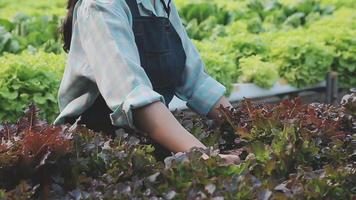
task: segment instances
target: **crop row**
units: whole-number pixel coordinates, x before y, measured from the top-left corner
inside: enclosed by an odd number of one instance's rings
[[[356,194],[356,156],[355,152],[356,144],[356,95],[352,94],[345,98],[342,106],[337,107],[321,104],[303,105],[299,99],[287,100],[275,105],[253,103],[247,100],[230,110],[222,108],[224,123],[219,126],[212,126],[205,119],[180,112],[175,113],[176,118],[193,134],[212,149],[193,149],[186,153],[181,153],[167,157],[163,161],[145,136],[127,130],[119,129],[114,139],[78,126],[70,126],[53,127],[38,119],[36,108],[32,106],[17,124],[3,124],[0,128],[0,198],[15,199],[43,198],[54,199],[218,199],[328,199],[342,200],[354,199]],[[227,152],[240,156],[242,162],[228,165],[217,156],[218,152]],[[203,152],[211,157],[205,160],[201,158]]]
[[[206,63],[208,71],[226,85],[238,82],[252,82],[263,88],[270,88],[280,79],[284,79],[290,84],[297,87],[311,86],[324,80],[328,71],[333,70],[339,72],[341,87],[351,87],[356,85],[356,61],[355,57],[356,49],[356,16],[351,1],[330,2],[313,0],[291,1],[262,1],[250,0],[248,1],[234,1],[227,3],[216,1],[216,3],[203,1],[194,2],[186,1],[181,8],[181,14],[185,21],[188,33],[195,41]]]

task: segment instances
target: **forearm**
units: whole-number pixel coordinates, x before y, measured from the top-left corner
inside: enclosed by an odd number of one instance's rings
[[[134,117],[135,125],[141,130],[147,133],[154,140],[169,150],[173,152],[185,152],[189,150],[193,147],[199,147],[206,148],[203,144],[183,127],[176,119],[166,106],[161,102],[156,102],[141,108],[134,110]]]
[[[164,104],[160,102],[156,102],[142,108],[134,110],[134,116],[135,124],[139,129],[144,131],[148,133],[151,138],[169,150],[173,152],[185,152],[189,151],[193,147],[198,147],[205,148],[207,147],[203,144],[183,127],[175,118],[170,111],[166,108]],[[240,160],[238,156],[234,155],[227,155],[219,154],[222,159],[228,164],[233,164]],[[226,98],[222,98],[216,105],[215,109],[220,105],[228,106],[231,105]],[[202,159],[207,159],[210,157],[206,154],[202,154]],[[217,115],[215,110],[211,112],[212,116]]]

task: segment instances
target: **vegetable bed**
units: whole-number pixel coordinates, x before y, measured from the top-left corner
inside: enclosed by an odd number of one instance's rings
[[[186,153],[179,153],[166,158],[162,161],[155,159],[156,152],[146,136],[119,129],[114,138],[90,131],[84,127],[72,126],[53,127],[38,119],[38,110],[32,105],[16,124],[2,124],[0,131],[0,198],[11,199],[44,198],[57,199],[220,199],[354,199],[356,195],[356,93],[347,96],[343,99],[342,106],[333,106],[322,104],[301,104],[300,99],[286,100],[278,104],[255,104],[247,99],[232,109],[220,108],[224,122],[219,126],[213,125],[206,120],[183,112],[176,112],[175,116],[185,127],[211,149],[194,149]],[[227,165],[217,156],[218,152],[240,155],[242,163]],[[201,158],[203,152],[211,157],[206,160]]]

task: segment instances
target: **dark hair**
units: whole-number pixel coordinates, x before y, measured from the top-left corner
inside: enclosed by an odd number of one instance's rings
[[[72,34],[72,28],[73,14],[74,8],[78,0],[68,0],[67,7],[67,14],[60,29],[61,35],[62,33],[63,43],[64,41],[63,47],[64,51],[68,53],[68,52],[70,49],[71,40]]]

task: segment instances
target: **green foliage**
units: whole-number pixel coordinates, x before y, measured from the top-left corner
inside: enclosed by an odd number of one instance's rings
[[[210,16],[200,24],[198,22],[196,19],[194,19],[190,21],[186,25],[186,29],[190,37],[191,38],[197,40],[202,40],[206,38],[215,37],[217,37],[224,34],[224,26],[218,24],[217,20],[214,16]]]
[[[241,76],[240,77],[239,82],[248,83],[254,83],[259,86],[262,87],[271,88],[277,81],[279,76],[278,73],[278,68],[275,64],[263,61],[260,56],[253,56],[249,57],[244,57],[239,60],[239,64],[241,72]]]
[[[190,21],[194,19],[195,19],[200,23],[201,23],[209,17],[211,16],[215,16],[218,24],[227,24],[228,22],[228,13],[227,11],[220,8],[215,4],[210,2],[196,2],[198,3],[194,3],[188,4],[180,8],[180,14],[186,21]]]
[[[343,1],[337,0],[320,0],[321,4],[324,5],[333,5],[338,8],[342,7],[349,8],[355,8],[356,6],[353,0],[341,0]]]
[[[356,15],[354,11],[355,6],[352,0],[302,0],[298,1],[284,0],[233,0],[229,1],[213,0],[209,1],[201,0],[176,0],[175,2],[189,34],[197,46],[206,65],[207,72],[227,87],[230,93],[233,83],[240,82],[251,82],[263,88],[270,88],[277,79],[286,79],[290,85],[301,87],[307,87],[324,80],[327,71],[333,70],[338,72],[341,87],[348,88],[356,86],[356,44],[355,40],[356,30]],[[37,1],[29,0],[25,2],[2,0],[0,4],[0,43],[1,67],[6,66],[1,71],[0,89],[1,93],[5,98],[0,100],[0,118],[12,121],[17,118],[24,108],[26,101],[34,101],[38,103],[48,119],[52,121],[57,109],[55,96],[62,73],[64,60],[59,64],[51,57],[61,58],[50,54],[46,55],[44,52],[62,53],[62,46],[57,28],[59,27],[65,6],[65,1]],[[41,51],[41,56],[33,57],[28,53],[20,54],[25,50],[33,52]],[[5,52],[19,54],[19,57],[6,55],[2,56]],[[275,77],[277,69],[279,76]],[[44,56],[46,61],[41,61]]]
[[[355,58],[356,52],[356,38],[353,36],[349,35],[346,37],[342,38],[341,37],[339,41],[335,42],[334,48],[335,46],[336,50],[336,55],[333,66],[332,67],[335,71],[339,72],[340,82],[342,87],[351,88],[349,87],[354,87],[356,84],[356,56]]]
[[[189,15],[195,17],[187,17],[185,9],[181,15],[186,22],[188,31],[191,37],[201,40],[205,43],[210,44],[217,42],[223,42],[226,47],[219,49],[219,53],[213,52],[216,54],[232,56],[236,58],[235,69],[241,71],[238,60],[244,57],[259,55],[263,60],[277,64],[280,76],[294,86],[301,87],[311,86],[323,80],[330,69],[340,72],[341,87],[354,87],[356,79],[354,57],[354,38],[356,27],[356,18],[350,2],[321,1],[313,0],[291,1],[287,0],[271,1],[261,1],[249,0],[247,1],[233,1],[226,3],[213,1],[206,4],[215,4],[217,8],[221,8],[227,12],[230,17],[225,26],[221,26],[215,18],[208,17],[206,13],[213,13],[213,9],[208,9],[203,5],[200,10],[193,6],[189,9],[192,2],[177,2],[193,13]],[[200,51],[209,51],[209,48],[202,48],[198,47]],[[258,85],[267,88],[271,86],[260,84]],[[200,5],[200,1],[195,5]],[[207,23],[203,25],[205,19]]]
[[[1,26],[0,27],[0,53],[3,52],[7,52],[16,53],[20,51],[20,46],[19,41],[16,40],[11,33],[6,30],[5,27]],[[4,23],[2,22],[0,22],[0,23]]]
[[[227,24],[231,21],[232,15],[225,9],[216,5],[215,3],[209,2],[192,2],[187,4],[186,4],[180,8],[179,12],[181,16],[185,22],[187,31],[191,38],[196,40],[200,40],[221,34],[222,34],[223,30],[223,25]]]
[[[301,34],[297,30],[296,33],[292,34],[290,32],[280,35],[275,39],[271,39],[271,55],[272,59],[275,59],[279,66],[279,74],[291,84],[298,87],[305,87],[316,84],[324,80],[327,73],[331,68],[334,57],[334,50],[321,42],[319,42],[312,38]]]
[[[218,43],[203,42],[195,41],[195,45],[200,49],[200,54],[206,66],[206,71],[207,69],[208,74],[213,74],[215,79],[217,80],[227,87],[227,93],[229,94],[232,88],[232,83],[236,82],[238,76],[233,56],[229,54],[221,54],[223,46]]]
[[[0,55],[4,52],[17,53],[27,48],[38,48],[42,49],[47,52],[60,53],[62,52],[61,42],[58,30],[59,25],[60,21],[59,17],[55,16],[29,16],[22,14],[18,14],[11,22],[5,19],[0,19]]]
[[[43,111],[42,116],[50,120],[54,119],[58,109],[57,102],[57,92],[62,74],[64,69],[65,61],[65,56],[63,55],[48,54],[43,52],[39,52],[34,54],[26,52],[18,55],[6,54],[0,58],[0,121],[8,120],[12,122],[22,115],[23,111],[27,106],[29,102],[35,102]]]
[[[228,52],[233,54],[237,62],[240,58],[247,57],[256,55],[260,55],[263,57],[267,54],[267,50],[268,50],[266,43],[259,37],[258,36],[241,33],[239,34],[238,34],[233,37],[227,37],[223,39],[224,43],[227,47]],[[233,35],[235,34],[230,34]]]
[[[355,86],[356,82],[355,40],[356,18],[353,1],[345,0],[302,0],[298,1],[284,0],[238,0],[225,1],[213,0],[209,1],[201,0],[197,1],[189,0],[184,1],[176,0],[176,4],[190,37],[195,40],[198,48],[207,67],[208,73],[221,82],[230,90],[231,84],[240,80],[245,81],[249,80],[263,88],[270,88],[275,78],[275,71],[267,72],[267,68],[253,66],[250,72],[256,69],[263,69],[257,71],[256,78],[246,77],[239,77],[242,71],[247,71],[246,64],[242,70],[239,60],[248,58],[252,56],[259,56],[264,63],[249,63],[254,65],[271,63],[278,66],[279,78],[285,79],[294,86],[301,87],[310,86],[324,80],[327,70],[333,70],[339,72],[341,86],[347,88]],[[40,49],[46,52],[62,53],[60,37],[57,29],[65,10],[65,1],[59,0],[54,2],[40,1],[35,3],[31,0],[21,3],[21,13],[14,12],[14,9],[20,2],[4,0],[0,4],[0,8],[2,19],[0,19],[0,55],[4,52],[17,53],[27,49],[33,51]],[[264,78],[268,74],[268,81]]]
[[[325,18],[317,22],[312,24],[312,26],[308,27],[308,33],[319,40],[325,42],[329,46],[335,49],[334,60],[332,66],[332,70],[339,72],[340,76],[339,75],[341,86],[346,88],[356,86],[356,63],[355,54],[356,44],[355,40],[356,30],[356,15],[353,10],[349,9],[340,9],[335,12],[334,16]],[[332,27],[339,27],[336,29]]]
[[[20,0],[1,0],[0,5],[0,18],[5,18],[10,20],[11,19],[16,16],[19,12],[24,13],[28,15],[57,15],[64,16],[65,12],[66,12],[65,7],[66,9],[66,1],[64,0],[28,0],[24,1]]]

